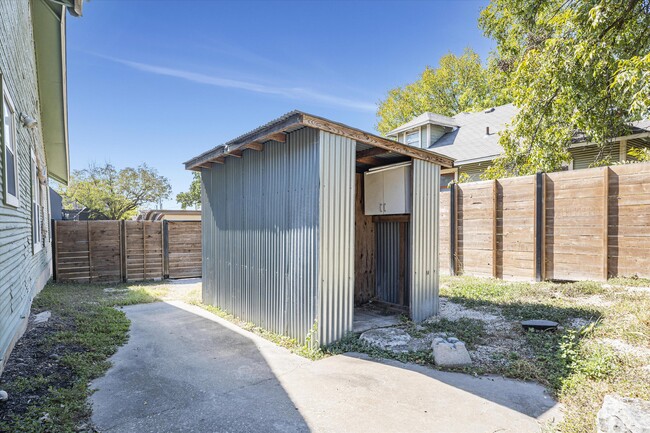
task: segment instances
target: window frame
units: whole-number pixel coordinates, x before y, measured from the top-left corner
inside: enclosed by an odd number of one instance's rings
[[[440,174],[441,179],[443,175],[446,175],[453,174],[454,176],[453,182],[458,181],[458,167],[452,167],[454,168],[445,169],[441,169]],[[447,187],[443,187],[441,183],[440,185],[440,191],[447,191],[451,188]]]
[[[17,208],[20,207],[20,187],[19,164],[18,146],[16,122],[16,109],[12,99],[8,92],[4,79],[0,73],[0,92],[2,99],[0,106],[0,125],[2,138],[3,172],[3,197],[5,205]],[[5,104],[11,110],[12,116],[11,135],[13,143],[13,149],[9,149],[9,144],[4,134],[5,128],[4,120],[5,116],[4,110]],[[8,192],[8,153],[10,150],[13,154],[14,166],[15,195]]]
[[[408,138],[409,135],[413,134],[417,134],[418,139],[417,140],[417,148],[421,148],[422,137],[421,136],[421,130],[422,129],[418,128],[413,130],[405,132],[404,140],[404,144],[414,147],[415,147],[413,144],[409,143]]]
[[[42,225],[43,219],[42,214],[41,191],[41,187],[38,175],[38,167],[34,150],[32,148],[31,153],[31,160],[30,169],[32,188],[32,198],[31,202],[32,214],[32,235],[33,253],[35,254],[43,249],[43,234]]]

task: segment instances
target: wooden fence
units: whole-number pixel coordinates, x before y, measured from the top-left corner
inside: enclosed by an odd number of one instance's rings
[[[201,277],[201,221],[55,221],[53,242],[55,279],[62,282],[111,282],[169,278]]]
[[[454,185],[450,190],[440,193],[440,265],[442,273],[463,274],[510,279],[602,280],[616,276],[629,276],[650,277],[650,164],[645,163],[562,172]]]

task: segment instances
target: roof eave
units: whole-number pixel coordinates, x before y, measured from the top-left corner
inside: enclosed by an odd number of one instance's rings
[[[274,134],[283,133],[289,128],[297,126],[303,126],[321,130],[346,137],[369,145],[382,148],[400,154],[434,163],[446,167],[452,167],[454,159],[425,149],[415,148],[389,139],[365,132],[349,126],[320,117],[300,112],[293,112],[292,114],[278,122],[272,123],[265,127],[257,129],[223,145],[214,148],[184,163],[186,169],[198,171],[203,167],[207,167],[213,163],[223,163],[223,158],[235,152],[240,152],[253,144],[261,143],[271,140]]]
[[[48,175],[60,183],[67,184],[69,179],[69,151],[67,113],[67,82],[66,59],[66,9],[63,5],[43,0],[34,0],[32,12],[40,108],[41,126],[46,157]]]

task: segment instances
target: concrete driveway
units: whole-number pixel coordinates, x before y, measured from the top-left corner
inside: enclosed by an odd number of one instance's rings
[[[131,306],[123,309],[132,322],[129,342],[112,357],[114,365],[106,375],[92,383],[98,390],[92,397],[93,421],[102,432],[307,432],[538,432],[542,423],[559,416],[558,407],[541,386],[498,378],[477,378],[463,374],[439,372],[429,368],[389,361],[380,362],[357,354],[340,355],[313,362],[300,357],[203,310],[180,302],[170,302]]]

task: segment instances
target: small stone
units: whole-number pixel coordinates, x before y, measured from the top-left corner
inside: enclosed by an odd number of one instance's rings
[[[0,402],[6,402],[8,399],[8,393],[6,391],[2,390],[0,390]]]
[[[602,406],[597,415],[597,433],[650,433],[650,401],[646,401],[633,398],[625,398],[615,395],[606,395]]]
[[[39,418],[39,421],[42,422],[51,422],[51,420],[49,414],[50,413],[44,413],[42,417]]]
[[[400,329],[394,328],[380,328],[367,331],[360,335],[360,340],[365,343],[383,350],[387,350],[399,353],[408,352],[408,344],[411,342],[412,338],[408,333]]]
[[[35,315],[34,319],[34,323],[37,324],[44,323],[48,321],[51,316],[51,312],[49,311],[45,311]]]
[[[460,340],[456,338],[452,337],[451,337],[446,340],[450,343],[456,343],[460,342]]]
[[[60,358],[60,356],[58,354],[54,353],[50,355],[49,358],[53,360],[59,360]]]
[[[463,342],[454,338],[455,342],[442,338],[435,338],[432,345],[433,351],[433,355],[435,364],[444,367],[460,367],[472,365],[472,361],[468,352]]]

